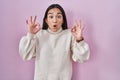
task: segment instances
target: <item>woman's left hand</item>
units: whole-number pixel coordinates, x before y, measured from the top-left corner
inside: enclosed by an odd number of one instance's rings
[[[79,22],[75,21],[75,23],[73,27],[71,29],[72,34],[73,34],[76,39],[76,41],[80,41],[83,40],[82,31],[83,33],[84,26],[82,21],[80,20]]]

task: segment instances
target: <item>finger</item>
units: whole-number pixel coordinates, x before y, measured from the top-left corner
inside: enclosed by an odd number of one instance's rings
[[[34,20],[34,24],[36,21],[37,15],[36,17],[35,15]]]
[[[80,23],[79,20],[76,20],[76,26],[79,27],[80,27]]]
[[[79,26],[81,29],[83,25],[83,21],[81,20],[79,20]]]
[[[39,23],[37,23],[36,30],[37,33],[41,28]]]
[[[76,30],[75,26],[74,28],[73,26],[71,29],[71,32],[75,32]]]
[[[76,20],[75,22],[76,24],[76,28],[75,26],[76,30],[78,30],[80,29],[80,22]]]
[[[79,22],[79,27],[81,28],[82,21],[80,19]]]
[[[78,27],[79,26],[77,20],[75,20],[75,26]]]
[[[73,28],[71,28],[71,33],[74,34],[75,32]]]
[[[37,25],[40,29],[41,27],[41,26],[38,22]]]
[[[38,27],[38,31],[41,29],[40,24]]]
[[[30,16],[30,21],[32,24],[32,16]]]
[[[28,20],[26,20],[26,24],[28,24]]]
[[[85,29],[84,28],[84,24],[82,20],[81,22],[81,30]]]
[[[71,29],[71,32],[73,32],[73,26]]]
[[[74,20],[73,25],[75,28],[76,26],[76,20]]]

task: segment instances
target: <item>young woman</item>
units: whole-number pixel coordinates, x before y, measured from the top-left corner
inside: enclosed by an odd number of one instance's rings
[[[82,33],[83,31],[83,24],[80,20],[80,22],[75,22],[75,24],[72,29],[68,29],[67,25],[66,16],[64,11],[62,7],[58,4],[53,4],[49,6],[46,11],[45,14],[43,21],[43,27],[41,28],[39,23],[36,23],[36,15],[33,20],[32,17],[33,19],[32,15],[29,20],[26,20],[26,23],[28,28],[28,32],[26,36],[22,37],[22,40],[21,38],[19,46],[19,50],[21,57],[25,60],[29,60],[33,58],[35,58],[35,75],[34,80],[71,80],[72,72],[72,60],[76,62],[78,62],[82,63],[89,59],[90,53],[89,47],[87,43],[84,41]]]

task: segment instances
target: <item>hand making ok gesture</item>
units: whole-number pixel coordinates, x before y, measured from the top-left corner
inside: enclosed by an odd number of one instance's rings
[[[76,39],[77,42],[78,40],[78,42],[82,40],[83,40],[82,31],[83,33],[84,26],[82,21],[80,20],[79,22],[75,21],[75,23],[73,27],[71,29],[72,34],[73,34]]]
[[[37,17],[36,15],[32,21],[32,16],[30,16],[30,20],[26,20],[27,28],[28,26],[28,31],[29,33],[36,34],[41,28],[39,23],[36,23],[36,19]]]

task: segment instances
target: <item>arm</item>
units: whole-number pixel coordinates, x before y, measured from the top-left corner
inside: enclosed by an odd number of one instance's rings
[[[90,50],[88,45],[84,40],[82,34],[84,27],[82,22],[80,21],[78,24],[77,21],[71,30],[72,36],[72,47],[71,48],[73,53],[72,57],[74,61],[83,63],[85,61],[89,59],[90,54]]]
[[[28,32],[27,35],[21,38],[19,45],[19,51],[20,55],[23,59],[24,60],[29,60],[33,58],[34,57],[35,57],[37,50],[37,44],[39,44],[38,39],[36,35],[37,35],[36,32],[37,34],[40,29],[40,25],[38,24],[36,24],[36,15],[33,21],[32,22],[32,17],[31,15],[29,22],[27,19],[26,22],[28,28]]]
[[[33,56],[34,58],[36,54],[38,41],[36,37],[35,39],[35,35],[30,33],[28,33],[27,36],[22,37],[19,44],[19,50],[20,56],[21,56],[23,60],[29,60],[33,58]]]
[[[72,54],[73,52],[72,57],[73,61],[82,63],[88,60],[90,56],[90,52],[89,45],[83,40],[79,42],[78,43],[74,37],[72,40],[72,45],[71,50],[72,48]]]

